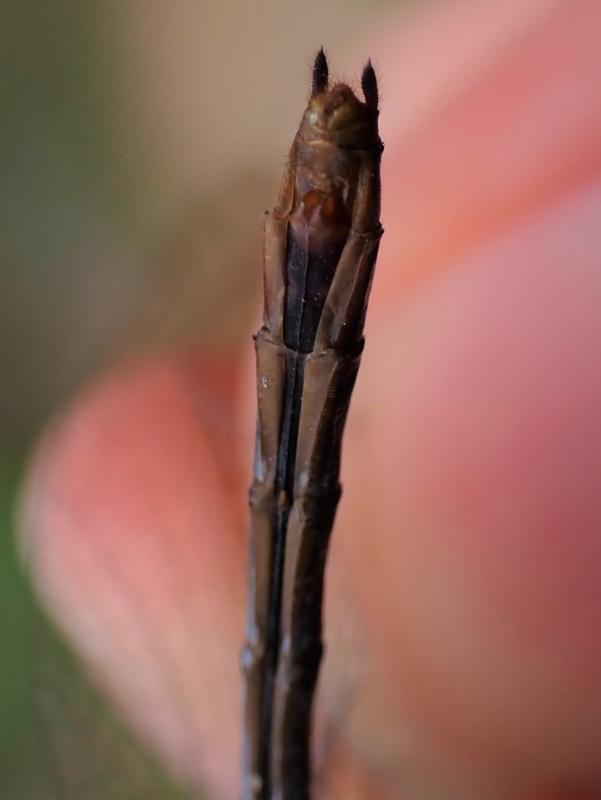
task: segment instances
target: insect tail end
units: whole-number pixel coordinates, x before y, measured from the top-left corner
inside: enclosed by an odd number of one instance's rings
[[[377,112],[379,101],[379,93],[376,73],[371,61],[371,59],[369,59],[363,70],[361,78],[361,86],[365,99],[367,107],[374,112]]]
[[[312,76],[312,98],[325,91],[328,87],[329,73],[329,69],[327,59],[323,49],[323,47],[321,47],[315,57]]]

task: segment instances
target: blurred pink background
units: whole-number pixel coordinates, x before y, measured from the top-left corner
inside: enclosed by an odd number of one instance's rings
[[[352,77],[371,55],[382,79],[384,239],[367,327],[367,348],[349,420],[342,479],[345,489],[332,545],[326,621],[328,653],[320,688],[315,749],[320,796],[415,798],[571,798],[601,795],[601,637],[600,633],[601,507],[596,483],[601,467],[600,274],[601,89],[597,40],[601,7],[592,0],[510,0],[501,4],[453,0],[402,7],[330,4],[324,9],[260,6],[210,14],[198,4],[120,4],[91,26],[104,48],[104,92],[110,86],[113,198],[119,195],[124,214],[89,212],[60,265],[78,263],[80,334],[73,338],[73,317],[48,312],[55,344],[73,342],[37,417],[101,360],[116,362],[54,422],[37,450],[21,506],[24,553],[41,600],[132,728],[184,785],[220,798],[236,796],[241,688],[235,659],[243,635],[246,508],[254,407],[249,333],[256,318],[261,209],[267,207],[305,99],[310,55],[324,43],[335,70]],[[89,297],[92,273],[102,290]]]

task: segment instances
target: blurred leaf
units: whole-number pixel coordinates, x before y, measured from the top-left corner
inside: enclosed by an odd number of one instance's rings
[[[9,800],[25,800],[43,797],[48,786],[48,777],[43,767],[40,748],[35,736],[35,712],[32,694],[33,678],[29,634],[33,603],[25,580],[18,569],[11,529],[12,502],[18,478],[18,459],[4,456],[0,464],[0,629],[2,637],[2,667],[0,674],[0,769],[2,776],[2,798]]]

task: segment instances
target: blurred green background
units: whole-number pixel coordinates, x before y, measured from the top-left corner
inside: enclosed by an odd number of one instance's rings
[[[252,326],[260,253],[261,211],[269,205],[306,93],[311,55],[324,43],[335,63],[356,63],[353,42],[391,9],[392,3],[342,2],[281,5],[272,0],[257,3],[132,0],[94,2],[22,0],[4,3],[0,11],[0,81],[4,124],[0,128],[0,358],[5,390],[0,394],[0,589],[3,653],[0,675],[0,800],[44,800],[48,798],[163,798],[184,796],[137,746],[89,686],[74,657],[39,609],[19,563],[13,520],[20,482],[32,447],[44,425],[89,377],[120,354],[203,338],[217,345],[244,340]]]

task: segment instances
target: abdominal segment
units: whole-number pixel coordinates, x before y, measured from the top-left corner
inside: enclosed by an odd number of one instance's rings
[[[278,665],[284,566],[288,521],[293,499],[296,457],[306,358],[312,352],[325,301],[349,232],[341,192],[326,193],[311,190],[301,199],[289,220],[286,248],[284,325],[283,330],[285,348],[285,384],[276,467],[275,490],[278,499],[274,523],[274,540],[266,650],[266,671],[263,702],[262,726],[264,747],[262,755],[264,773],[269,774],[267,765],[275,676]]]
[[[349,231],[342,199],[338,192],[324,194],[311,190],[299,203],[289,222],[287,242],[286,275],[286,295],[284,321],[284,340],[287,347],[298,352],[307,353],[312,351],[319,321],[332,280]]]

